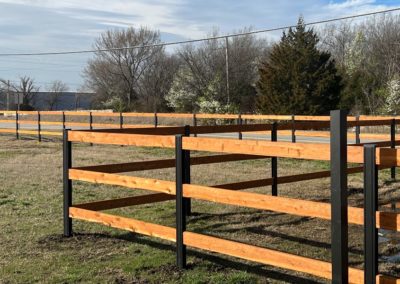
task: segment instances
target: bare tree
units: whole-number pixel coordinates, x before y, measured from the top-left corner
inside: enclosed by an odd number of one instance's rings
[[[19,109],[24,110],[30,110],[34,108],[35,97],[39,90],[39,87],[35,85],[34,79],[28,76],[24,76],[19,78],[19,83],[11,84],[8,85],[10,92],[14,94],[18,102],[17,104]],[[0,79],[0,83],[3,85],[8,84],[7,80]],[[22,104],[19,102],[22,101]]]
[[[166,104],[165,99],[171,87],[175,75],[179,67],[178,58],[175,56],[168,56],[163,53],[159,53],[156,58],[154,64],[152,64],[144,75],[139,85],[140,91],[140,96],[138,101],[140,106],[140,110],[147,112],[168,111],[169,109]]]
[[[115,97],[125,105],[125,109],[130,110],[137,109],[140,96],[140,84],[147,71],[154,65],[158,57],[165,53],[163,47],[147,47],[147,45],[156,44],[160,42],[160,36],[159,32],[150,30],[144,27],[138,29],[130,28],[123,30],[111,30],[104,33],[95,41],[94,48],[98,51],[93,59],[89,61],[84,73],[87,85],[100,96],[100,101],[115,100]],[[140,48],[124,49],[114,49],[129,46],[144,46]],[[103,49],[113,49],[110,51],[104,52]],[[169,72],[165,68],[163,72]]]
[[[67,84],[59,80],[56,80],[52,82],[51,83],[47,89],[48,92],[45,101],[47,103],[49,110],[52,110],[57,109],[57,106],[60,100],[61,95],[69,90]]]

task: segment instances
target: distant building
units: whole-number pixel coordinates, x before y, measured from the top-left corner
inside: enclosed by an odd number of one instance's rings
[[[91,109],[94,98],[96,94],[92,93],[65,92],[59,95],[56,101],[52,106],[52,110],[66,110],[87,109]],[[32,103],[33,108],[36,110],[49,110],[51,107],[49,101],[49,99],[53,94],[49,92],[37,92],[34,96]],[[8,100],[7,97],[7,93],[3,92],[4,93],[0,93],[0,109],[6,110],[7,106],[11,111],[17,109],[18,105],[18,95],[15,93],[10,93]],[[22,103],[22,98],[21,94],[19,97],[20,103]]]

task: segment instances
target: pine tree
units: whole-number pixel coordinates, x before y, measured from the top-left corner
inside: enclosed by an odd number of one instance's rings
[[[311,29],[306,30],[303,18],[300,16],[296,29],[289,29],[287,34],[284,32],[280,42],[274,46],[266,59],[261,64],[259,71],[260,78],[257,83],[258,97],[257,105],[260,112],[264,113],[297,114],[320,115],[329,113],[329,111],[336,108],[340,99],[340,92],[342,88],[341,78],[329,53],[318,50],[317,45],[319,40],[315,32]]]

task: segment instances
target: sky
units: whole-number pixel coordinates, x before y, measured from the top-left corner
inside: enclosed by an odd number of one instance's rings
[[[218,28],[222,34],[228,34],[243,28],[263,29],[296,24],[299,15],[303,15],[306,22],[328,19],[400,7],[400,0],[346,0],[342,1],[326,0],[303,0],[299,1],[287,0],[240,0],[72,0],[68,1],[58,0],[0,0],[0,53],[60,51],[91,49],[94,41],[101,33],[109,29],[146,26],[160,31],[162,41],[173,41],[206,37],[213,28]],[[20,76],[30,76],[34,79],[44,92],[52,80],[61,80],[68,84],[72,92],[78,89],[83,82],[82,71],[90,55],[79,55],[16,57],[0,57],[0,78],[16,82]],[[279,33],[264,35],[271,40],[279,38]]]

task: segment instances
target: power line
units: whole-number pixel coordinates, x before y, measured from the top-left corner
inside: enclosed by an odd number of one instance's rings
[[[26,53],[0,53],[0,57],[13,56],[37,56],[58,55],[77,54],[92,53],[112,51],[123,50],[137,49],[141,48],[158,47],[192,43],[211,40],[222,39],[231,37],[235,37],[254,34],[270,32],[289,29],[290,28],[295,28],[297,25],[289,25],[291,26],[286,26],[274,28],[258,30],[240,33],[230,34],[212,37],[189,40],[171,42],[167,42],[155,44],[123,47],[119,47],[103,49],[93,50],[82,50],[70,51],[50,52]],[[305,26],[315,25],[320,24],[344,20],[357,18],[387,13],[398,11],[400,11],[400,7],[396,8],[379,11],[360,14],[355,15],[336,18],[311,22],[305,24]]]

